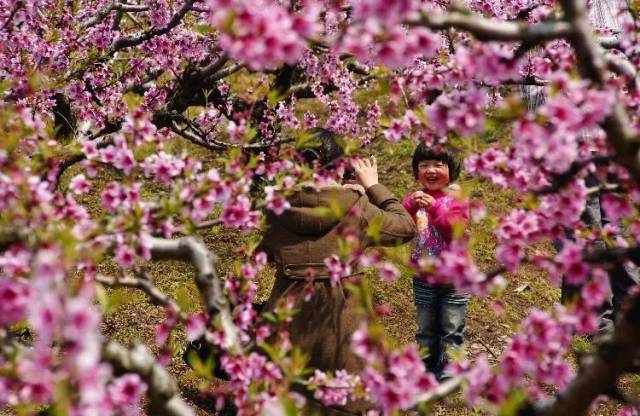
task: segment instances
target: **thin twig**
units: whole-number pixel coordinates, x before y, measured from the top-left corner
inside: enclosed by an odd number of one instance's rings
[[[187,319],[187,315],[183,312],[178,304],[171,298],[162,292],[158,287],[154,285],[151,276],[145,271],[141,269],[137,269],[133,271],[137,276],[127,276],[120,278],[102,275],[100,274],[95,276],[95,281],[106,286],[115,287],[127,287],[140,289],[145,292],[154,303],[170,308],[175,311],[178,318],[183,322]]]

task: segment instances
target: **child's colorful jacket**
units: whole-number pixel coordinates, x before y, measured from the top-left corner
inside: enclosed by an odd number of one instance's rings
[[[435,202],[427,208],[428,220],[428,233],[424,236],[417,236],[416,245],[412,257],[415,261],[426,250],[429,255],[435,255],[448,246],[453,237],[453,225],[461,222],[466,230],[469,217],[469,204],[467,200],[461,200],[443,191],[434,191],[422,190],[434,198]],[[420,208],[409,194],[403,201],[403,206],[412,216],[415,222],[416,218],[416,214]]]

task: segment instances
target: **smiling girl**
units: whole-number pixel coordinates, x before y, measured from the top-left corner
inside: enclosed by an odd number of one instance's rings
[[[457,198],[453,189],[456,185],[452,185],[460,174],[460,163],[453,153],[444,149],[430,148],[421,143],[414,152],[412,163],[414,176],[423,189],[412,193],[405,198],[403,205],[416,221],[418,231],[411,259],[416,261],[423,255],[436,256],[451,243],[453,236],[453,227],[457,223],[467,226],[469,214],[468,202]],[[420,346],[428,349],[429,354],[425,362],[428,370],[434,373],[439,380],[446,378],[445,367],[448,362],[448,348],[458,349],[462,347],[466,308],[469,299],[469,295],[456,291],[451,285],[430,284],[414,276],[414,298],[417,311],[418,327],[416,340]]]

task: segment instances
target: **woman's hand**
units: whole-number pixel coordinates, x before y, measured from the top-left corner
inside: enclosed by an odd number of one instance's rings
[[[428,208],[435,202],[435,198],[427,193],[426,193],[422,191],[417,191],[410,195],[415,205],[419,207]]]
[[[362,159],[357,159],[353,162],[353,166],[355,173],[357,181],[362,186],[366,189],[374,185],[378,184],[377,162],[374,156],[370,158]]]

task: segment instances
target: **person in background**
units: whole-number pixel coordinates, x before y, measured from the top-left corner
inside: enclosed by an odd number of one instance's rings
[[[640,283],[640,272],[638,267],[629,262],[623,264],[617,263],[612,269],[608,270],[609,278],[609,296],[601,306],[595,309],[599,316],[599,333],[606,333],[613,329],[616,317],[620,311],[623,303],[632,288]],[[598,234],[609,221],[602,207],[600,192],[588,195],[584,209],[580,219],[586,228]],[[563,275],[561,289],[561,303],[567,305],[577,300],[580,296],[582,289],[582,285],[575,285],[568,282]],[[595,175],[590,173],[585,177],[585,185],[590,188],[598,187],[598,180]],[[598,237],[590,243],[590,249],[606,249],[606,244],[602,238]],[[556,239],[553,243],[559,253],[563,247],[561,239]],[[574,240],[573,230],[565,229],[565,235],[570,240]]]
[[[415,150],[412,163],[414,177],[419,183],[422,189],[408,195],[402,204],[417,222],[417,234],[411,260],[417,261],[421,255],[436,256],[452,242],[455,223],[461,224],[466,230],[469,216],[468,202],[460,200],[454,195],[453,182],[458,178],[460,171],[460,162],[451,151],[438,148],[431,148],[422,142]],[[448,348],[460,349],[463,344],[466,311],[469,295],[461,292],[448,285],[430,284],[414,276],[413,284],[418,326],[416,340],[419,345],[428,349],[428,356],[425,361],[426,368],[441,381],[449,377],[444,370],[448,362]]]
[[[351,275],[333,284],[324,259],[338,253],[338,243],[345,229],[350,229],[360,243],[361,250],[373,245],[394,245],[411,241],[415,232],[414,222],[400,202],[388,189],[378,182],[377,163],[374,158],[357,159],[353,167],[356,184],[331,183],[319,188],[309,184],[287,199],[292,206],[281,215],[267,212],[267,229],[258,250],[265,251],[276,267],[276,280],[263,312],[273,311],[280,302],[288,298],[297,312],[282,330],[288,331],[291,344],[299,347],[308,357],[307,367],[327,371],[346,370],[352,374],[359,374],[364,368],[364,362],[351,351],[351,336],[366,318],[357,312],[357,301],[354,293],[345,287],[347,283],[357,284],[363,276],[354,264]],[[344,155],[334,133],[324,129],[314,129],[314,136],[321,143],[316,147],[300,150],[305,162],[317,172],[325,171]],[[373,408],[371,404],[362,400],[330,408],[323,408],[308,394],[308,404],[319,414],[360,414]],[[318,208],[330,208],[336,205],[347,214],[341,218],[318,215]],[[369,224],[378,224],[380,228],[379,238],[374,241],[367,233]]]

